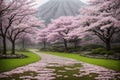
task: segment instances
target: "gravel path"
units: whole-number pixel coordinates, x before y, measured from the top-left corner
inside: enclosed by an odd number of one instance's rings
[[[30,50],[33,52],[39,55],[40,55],[41,59],[41,60],[35,63],[30,64],[26,66],[16,68],[16,69],[6,72],[2,73],[0,73],[0,80],[70,80],[70,76],[71,77],[75,80],[85,80],[87,79],[82,79],[82,77],[83,77],[87,76],[85,77],[91,78],[91,79],[88,80],[93,80],[92,77],[95,80],[120,80],[120,73],[98,66],[82,62],[71,59],[55,56],[54,55],[44,54],[40,52],[38,52],[35,50]],[[61,71],[60,68],[63,68]],[[92,74],[96,75],[93,77],[93,75]],[[70,73],[68,72],[71,71]],[[77,72],[74,72],[75,71]]]

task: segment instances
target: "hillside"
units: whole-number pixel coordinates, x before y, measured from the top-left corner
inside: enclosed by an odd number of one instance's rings
[[[52,19],[55,19],[61,16],[74,16],[78,15],[80,7],[84,5],[84,3],[79,0],[51,0],[49,1],[43,5],[39,7],[39,10],[37,16],[38,17],[46,21],[46,24],[50,23],[51,18]]]

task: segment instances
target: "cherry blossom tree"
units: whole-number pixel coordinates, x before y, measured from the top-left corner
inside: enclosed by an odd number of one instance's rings
[[[23,34],[19,35],[19,39],[17,40],[16,41],[16,42],[21,44],[22,46],[21,45],[21,50],[24,51],[26,50],[26,45],[29,45],[34,43],[35,42],[35,38],[31,36],[33,36],[33,34],[27,33],[21,33]]]
[[[73,43],[74,44],[74,48],[77,48],[81,39],[85,37],[83,34],[82,29],[81,27],[73,29],[68,35],[69,37],[69,42]],[[80,28],[81,28],[81,29],[80,30]],[[84,28],[83,27],[83,29],[84,29]]]
[[[33,16],[29,15],[31,16],[27,16],[27,17],[23,19],[22,17],[22,22],[20,19],[20,21],[17,25],[13,25],[8,32],[8,34],[7,38],[11,41],[12,45],[12,54],[15,54],[15,44],[16,40],[20,39],[21,38],[23,34],[27,33],[31,34],[35,34],[35,33],[37,29],[35,26],[40,26],[42,23],[43,22],[39,20]]]
[[[24,0],[26,1],[22,0],[0,0],[0,36],[2,37],[3,43],[3,50],[4,48],[3,53],[6,54],[6,38],[8,30],[9,30],[15,21],[22,17],[26,15],[26,11],[28,13],[34,13],[35,9],[34,11],[31,7],[33,6],[33,0]]]
[[[14,5],[16,1],[14,0],[11,1],[7,0],[9,1],[4,0],[0,0],[0,37],[2,37],[3,41],[3,50],[4,48],[3,53],[6,54],[6,35],[7,31],[11,25],[13,21],[14,16],[12,15],[9,15],[10,13],[12,11],[18,8],[16,5],[13,9],[12,5]],[[9,16],[8,18],[8,14]]]
[[[64,42],[64,46],[67,51],[68,46],[68,42],[70,38],[69,34],[70,36],[69,32],[70,33],[73,29],[78,27],[78,26],[74,20],[75,19],[71,16],[69,16],[65,17],[63,16],[57,19],[52,21],[52,25],[51,23],[48,27],[50,32],[48,36],[48,42],[57,42],[61,40]]]
[[[20,0],[0,0],[0,36],[2,37],[3,41],[3,50],[4,48],[3,53],[6,54],[6,38],[7,32],[11,26],[12,24],[15,20],[16,19],[14,19],[17,14],[16,15],[16,11],[18,11],[23,7],[26,5],[28,5],[28,4],[30,0],[29,1],[27,0],[26,1]],[[23,11],[20,13],[25,13]]]
[[[43,48],[46,49],[46,46],[48,38],[47,35],[48,37],[49,32],[48,28],[46,28],[44,29],[39,31],[37,35],[37,42],[39,43],[43,43]]]
[[[84,26],[86,29],[86,31],[88,31],[94,35],[100,38],[100,40],[101,40],[105,43],[106,49],[106,50],[110,50],[111,48],[111,41],[114,35],[120,32],[120,0],[91,0],[91,4],[87,7],[82,8],[80,11],[82,16],[88,17],[83,20],[85,20],[84,25]]]

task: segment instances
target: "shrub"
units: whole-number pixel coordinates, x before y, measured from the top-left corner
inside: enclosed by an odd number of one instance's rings
[[[101,54],[113,55],[115,52],[116,51],[111,50],[109,51],[102,51]]]
[[[67,52],[76,52],[80,51],[80,46],[76,47],[78,48],[70,47],[69,47]]]
[[[98,49],[93,49],[92,52],[93,54],[97,54],[104,53],[105,49],[101,48],[96,48]]]
[[[99,48],[103,48],[103,46],[94,44],[88,44],[90,45],[86,45],[80,48],[82,49],[79,50],[84,51],[91,51],[93,49]]]
[[[65,46],[53,46],[47,49],[49,51],[62,52],[76,52],[80,51],[80,46],[76,48],[72,47],[68,47],[66,51],[64,47]]]
[[[28,52],[28,50],[26,49],[16,49],[16,51],[21,52]]]
[[[111,55],[115,53],[116,52],[112,50],[108,51],[103,48],[99,48],[92,50],[92,54],[102,54]]]
[[[113,46],[112,50],[114,50],[116,52],[120,53],[120,46]]]
[[[52,46],[52,47],[48,49],[51,51],[60,52],[64,52],[65,50],[64,46]]]
[[[107,51],[106,54],[111,55],[112,55],[116,52],[113,50],[109,50],[111,51]]]

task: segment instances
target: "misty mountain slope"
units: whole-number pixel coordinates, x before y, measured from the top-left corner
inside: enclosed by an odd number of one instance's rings
[[[50,20],[53,19],[59,18],[61,16],[75,16],[79,14],[79,9],[84,5],[86,5],[84,3],[79,0],[51,0],[49,1],[43,5],[39,7],[39,10],[37,16],[39,18],[45,20],[46,24],[50,23]]]

